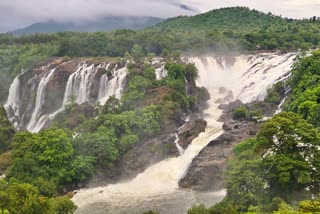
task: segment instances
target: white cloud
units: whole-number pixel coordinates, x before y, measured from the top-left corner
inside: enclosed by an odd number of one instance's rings
[[[0,0],[0,28],[6,28],[10,24],[14,27],[30,24],[34,22],[39,22],[48,20],[65,21],[81,22],[85,20],[92,20],[109,15],[147,16],[166,17],[171,17],[179,15],[191,15],[195,13],[182,8],[179,6],[182,4],[190,6],[188,0],[114,0]]]
[[[199,4],[199,8],[203,11],[207,11],[215,8],[235,6],[246,6],[252,8],[250,9],[255,9],[266,12],[271,12],[277,15],[282,15],[283,17],[298,18],[307,18],[313,16],[320,16],[320,0],[280,0],[276,1],[256,0],[201,0],[194,4]]]
[[[141,15],[146,16],[169,17],[180,15],[189,15],[193,12],[182,9],[179,5],[182,4],[199,8],[203,13],[215,8],[235,6],[245,6],[266,12],[269,12],[286,17],[298,18],[316,16],[320,16],[320,0],[280,0],[276,1],[256,0],[0,0],[0,32],[6,30],[10,30],[37,22],[49,20],[82,22],[84,20],[91,20],[108,15]]]

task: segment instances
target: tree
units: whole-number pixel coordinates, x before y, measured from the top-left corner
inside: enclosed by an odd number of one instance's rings
[[[144,56],[145,55],[143,51],[141,46],[137,44],[134,44],[131,50],[131,54],[134,59],[135,62],[140,62]]]
[[[280,197],[288,201],[294,192],[301,192],[308,188],[312,194],[318,195],[319,191],[319,185],[320,179],[319,175],[320,163],[319,157],[320,153],[319,148],[319,136],[313,126],[302,119],[298,114],[284,112],[277,115],[262,126],[257,138],[258,144],[256,148],[260,153],[262,157],[261,164],[261,169],[263,173],[262,177],[267,182],[268,186],[267,188],[270,193],[270,198]]]
[[[51,199],[52,207],[53,212],[56,214],[73,214],[77,207],[69,198],[65,196],[60,196],[62,197],[56,197],[58,198]]]
[[[11,144],[13,136],[15,132],[14,129],[7,118],[7,115],[4,108],[2,107],[0,107],[0,154],[6,151],[7,151]]]
[[[0,206],[1,214],[5,214],[5,210],[8,210],[9,208],[10,200],[9,196],[6,192],[2,191],[0,191]]]

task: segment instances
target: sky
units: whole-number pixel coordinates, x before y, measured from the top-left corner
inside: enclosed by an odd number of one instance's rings
[[[282,15],[283,17],[300,18],[315,16],[320,16],[320,0],[258,0],[0,0],[0,32],[5,32],[27,26],[33,23],[51,20],[60,21],[69,21],[76,22],[91,21],[107,15],[134,15],[163,17],[163,18],[181,15],[193,15],[202,12],[206,12],[210,10],[223,7],[238,6],[247,6],[251,8],[266,12],[271,12],[277,15]],[[186,10],[185,7],[181,7],[181,5],[189,6],[190,10]]]

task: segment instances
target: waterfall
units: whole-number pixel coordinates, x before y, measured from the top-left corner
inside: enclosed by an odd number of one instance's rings
[[[70,76],[67,83],[66,90],[64,98],[64,104],[66,104],[72,100],[70,99],[75,99],[75,103],[80,104],[86,102],[90,102],[90,93],[92,85],[94,82],[95,77],[96,73],[102,66],[102,65],[95,67],[94,64],[93,64],[89,66],[85,63],[82,65],[80,65],[76,72],[70,75]]]
[[[111,65],[111,63],[101,63],[97,65],[93,64],[88,64],[84,62],[79,62],[78,66],[66,71],[59,68],[60,64],[50,71],[50,66],[45,66],[41,67],[41,72],[45,73],[38,79],[38,73],[23,82],[20,80],[22,74],[16,77],[10,86],[9,95],[6,103],[4,106],[10,121],[18,129],[26,129],[31,132],[38,132],[51,122],[57,114],[64,110],[64,106],[71,102],[72,98],[78,104],[89,102],[92,106],[98,102],[102,105],[113,95],[117,98],[120,99],[127,83],[127,67],[121,67],[117,64],[114,64],[114,68],[111,73],[107,74],[108,69]],[[66,82],[61,85],[66,87],[63,94],[54,94],[57,92],[47,90],[47,86],[50,81],[60,81],[66,74],[62,74],[62,72],[68,72]],[[51,101],[46,99],[52,95],[51,92],[55,98],[61,99],[61,106],[56,106],[55,109],[44,109],[44,105]],[[36,91],[34,103],[25,103],[33,97],[24,100],[21,98],[23,92],[26,95],[33,94],[33,90]],[[51,78],[56,73],[55,80]],[[56,85],[60,84],[52,84]]]
[[[288,97],[287,96],[283,98],[278,106],[276,111],[275,114],[278,114],[282,112],[282,108],[284,104]]]
[[[109,98],[110,97],[114,95],[117,99],[120,99],[125,87],[126,83],[127,71],[127,67],[123,67],[123,68],[117,70],[117,66],[112,72],[112,76],[113,78],[109,80],[109,79],[106,73],[101,77],[99,91],[98,100],[101,105],[104,105]]]
[[[19,123],[18,122],[20,118],[20,114],[19,109],[20,101],[21,97],[20,92],[20,75],[18,75],[13,81],[11,85],[10,86],[8,98],[6,103],[4,106],[8,115],[10,121],[16,129],[17,128],[18,128]]]
[[[246,103],[251,101],[264,99],[267,88],[276,82],[285,78],[289,75],[296,53],[283,55],[273,54],[262,54],[250,56],[246,55],[236,57],[231,64],[226,58],[213,56],[188,58],[187,61],[195,63],[200,75],[196,85],[206,87],[210,94],[209,107],[204,113],[204,118],[207,122],[207,127],[205,132],[200,134],[189,146],[181,156],[167,159],[153,165],[130,181],[102,187],[90,189],[82,189],[72,199],[79,207],[76,213],[141,213],[146,210],[151,209],[161,213],[175,214],[186,213],[187,209],[195,203],[199,202],[198,193],[194,191],[179,189],[178,184],[179,180],[184,176],[192,161],[207,144],[218,137],[223,133],[222,125],[218,120],[222,112],[218,107],[222,103],[227,103],[239,99]],[[221,200],[224,195],[220,193],[213,194],[210,199],[212,202]],[[157,79],[162,71],[159,68]]]
[[[176,141],[175,139],[174,143],[181,157],[182,154],[183,156],[184,150],[180,145],[178,142],[179,142],[179,138],[177,133],[176,135]]]
[[[167,76],[167,70],[165,70],[165,66],[164,65],[160,67],[155,70],[156,78],[158,80],[160,80]]]
[[[27,127],[27,130],[31,132],[36,132],[40,131],[42,127],[45,122],[45,118],[42,116],[41,115],[42,108],[45,102],[45,98],[46,88],[48,83],[50,79],[53,75],[55,71],[55,68],[54,68],[43,78],[41,80],[38,86],[36,97],[36,100],[34,110],[31,117],[30,121]]]

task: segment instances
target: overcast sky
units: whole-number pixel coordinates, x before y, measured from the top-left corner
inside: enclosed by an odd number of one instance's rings
[[[171,17],[179,15],[192,15],[196,13],[208,11],[215,8],[235,6],[245,6],[266,12],[269,12],[286,17],[299,18],[315,16],[320,16],[320,0],[243,0],[0,0],[0,32],[4,32],[27,26],[36,22],[41,22],[49,20],[81,22],[88,20],[93,20],[108,15],[138,15],[164,17]],[[180,7],[181,4],[187,5],[195,11],[186,10]]]

